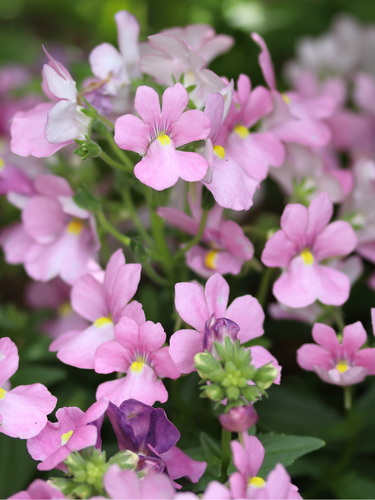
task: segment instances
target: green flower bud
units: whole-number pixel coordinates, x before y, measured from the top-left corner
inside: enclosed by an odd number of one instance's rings
[[[256,386],[252,386],[246,385],[248,386],[241,389],[241,394],[247,401],[251,402],[257,400],[260,394],[259,391]]]
[[[236,399],[238,399],[240,395],[240,391],[239,388],[231,385],[226,390],[227,397],[231,400]]]
[[[116,463],[123,470],[128,469],[135,470],[139,461],[139,455],[128,450],[122,450],[109,459],[108,463],[111,464]]]
[[[216,384],[211,384],[213,385],[206,386],[204,393],[206,397],[207,397],[212,400],[217,401],[221,401],[225,396],[223,389],[218,385]]]

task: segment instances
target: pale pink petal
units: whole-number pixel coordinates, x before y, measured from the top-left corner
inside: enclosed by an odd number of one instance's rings
[[[28,250],[29,250],[33,243],[33,241],[25,231],[22,223],[15,223],[3,229],[0,234],[0,243],[3,249],[5,256],[5,261],[10,264],[18,264],[23,263]]]
[[[365,348],[358,351],[360,352],[355,353],[353,358],[354,360],[355,365],[360,366],[367,369],[369,374],[374,375],[375,373],[375,349],[373,348]]]
[[[207,281],[205,289],[205,294],[209,311],[209,315],[215,314],[216,318],[221,318],[225,317],[226,311],[229,295],[229,286],[226,281],[220,274],[216,273]]]
[[[253,256],[254,252],[254,248],[252,244],[249,239],[245,236],[242,229],[238,224],[233,221],[223,221],[220,226],[221,240],[222,245],[233,255],[245,260],[250,260]]]
[[[196,110],[190,110],[182,114],[182,116],[171,126],[171,137],[172,137],[176,147],[179,147],[194,141],[202,140],[207,138],[211,129],[211,121],[202,111]]]
[[[175,126],[177,121],[182,118],[181,116],[185,109],[189,101],[189,96],[186,90],[181,83],[176,83],[173,87],[169,87],[164,91],[162,99],[162,110],[161,117],[162,123],[168,124],[168,126],[172,126],[173,134],[172,134],[176,147],[191,141],[187,140],[186,142],[180,142],[176,139]]]
[[[93,74],[104,81],[112,71],[122,67],[125,62],[121,54],[111,44],[107,43],[103,43],[93,49],[89,56],[89,60]],[[129,79],[126,83],[130,83]]]
[[[150,131],[150,127],[140,119],[133,115],[128,114],[117,118],[115,125],[115,130],[114,139],[116,143],[121,149],[133,151],[139,154],[143,155],[146,153],[149,141]]]
[[[340,306],[348,299],[350,291],[350,279],[343,273],[325,266],[317,266],[317,273],[319,280],[318,296],[317,297],[323,304]]]
[[[39,175],[35,178],[34,182],[34,186],[37,192],[46,196],[53,197],[57,197],[61,196],[72,197],[74,193],[66,179],[55,175],[45,174],[47,175]]]
[[[141,483],[136,472],[131,470],[121,470],[117,464],[112,464],[105,473],[103,477],[103,483],[106,493],[113,499],[129,500],[142,498],[141,496],[140,487]]]
[[[345,221],[335,221],[325,227],[321,233],[315,239],[313,247],[313,255],[320,261],[332,257],[344,256],[350,254],[356,247],[358,239],[351,225]]]
[[[328,371],[333,367],[334,361],[331,353],[319,346],[315,344],[305,344],[297,350],[297,361],[300,367],[304,369],[304,370],[313,371],[315,366],[319,366]]]
[[[9,497],[9,499],[24,499],[28,500],[35,499],[66,499],[66,496],[59,490],[55,487],[48,483],[40,479],[35,479],[28,487],[26,491],[21,491]]]
[[[146,320],[145,315],[142,304],[135,300],[127,304],[123,310],[123,316],[125,316],[133,320],[139,325],[143,324]]]
[[[271,112],[273,108],[273,102],[271,94],[267,89],[261,86],[257,86],[251,93],[249,98],[242,111],[243,114],[242,123],[246,128],[251,128],[255,124],[265,115]]]
[[[156,324],[151,321],[148,321],[143,324],[139,326],[139,344],[142,349],[150,353],[152,353],[162,347],[166,340],[166,334],[161,324],[156,322]]]
[[[257,299],[249,295],[246,295],[241,297],[237,297],[228,308],[225,314],[225,317],[235,322],[240,327],[240,331],[238,333],[238,337],[242,344],[252,339],[260,336],[264,333],[263,324],[265,317],[263,310]]]
[[[356,323],[349,325],[345,326],[343,332],[342,349],[349,357],[355,354],[357,350],[359,350],[366,341],[367,339],[367,334],[361,322],[357,321]]]
[[[339,341],[333,328],[327,325],[320,323],[315,323],[312,330],[312,336],[315,342],[334,355],[338,355],[341,345]]]
[[[307,234],[308,239],[313,243],[315,239],[323,230],[327,225],[332,217],[333,211],[333,205],[327,193],[323,192],[316,198],[311,202],[308,208],[309,216],[309,220]]]
[[[122,249],[118,249],[118,250],[114,252],[110,258],[106,267],[104,282],[104,287],[106,295],[106,300],[109,302],[113,289],[114,284],[119,270],[125,263],[125,258]]]
[[[108,306],[113,318],[114,322],[118,322],[123,313],[126,306],[130,301],[136,292],[139,284],[141,271],[141,264],[123,264],[118,271],[111,291],[108,295]]]
[[[137,323],[133,320],[125,316],[120,319],[119,323],[115,326],[115,336],[118,342],[127,349],[132,352],[136,351],[139,347],[139,327]]]
[[[263,264],[269,267],[284,267],[288,266],[293,256],[297,252],[297,247],[295,243],[288,239],[283,231],[280,230],[273,234],[271,238],[267,241],[261,257]]]
[[[172,139],[169,145],[161,145],[159,140],[157,139],[152,142],[147,151],[147,155],[135,166],[134,175],[144,184],[151,187],[156,190],[160,191],[172,186],[176,183],[180,175],[180,169],[186,166],[190,169],[190,165],[186,165],[190,159],[185,157],[185,163],[183,158],[180,157],[183,153],[176,151]],[[208,163],[206,167],[201,178],[199,174],[196,180],[200,180],[204,175],[208,167]],[[186,155],[200,156],[193,153],[184,153]]]
[[[271,498],[287,499],[289,498],[289,494],[291,487],[290,477],[286,470],[282,464],[277,464],[273,470],[268,474],[265,487],[267,496],[266,498],[273,499]],[[256,496],[250,496],[250,498],[256,498]],[[257,489],[254,494],[258,493]],[[250,490],[252,489],[250,486]]]
[[[18,350],[14,342],[8,337],[0,338],[0,388],[3,386],[4,382],[8,380],[16,372],[18,368],[19,362]]]
[[[179,330],[172,335],[170,341],[169,353],[178,370],[182,373],[190,373],[195,370],[194,359],[195,354],[203,351],[203,335],[195,330]]]
[[[131,355],[128,349],[124,348],[118,341],[108,341],[98,347],[95,352],[95,371],[98,373],[105,373],[103,374],[111,373],[115,371],[121,373],[126,373],[131,363]]]
[[[153,127],[159,124],[161,116],[159,97],[157,93],[153,88],[146,86],[139,86],[136,93],[134,106],[136,110],[144,122],[151,127]]]
[[[154,369],[156,374],[159,378],[163,378],[167,377],[173,379],[177,379],[180,375],[180,373],[176,367],[173,361],[169,352],[170,347],[166,346],[167,347],[163,347],[156,352],[152,354],[152,365]]]
[[[78,280],[73,286],[71,294],[71,301],[72,307],[79,315],[92,322],[96,321],[99,317],[105,317],[109,314],[106,305],[103,285],[98,282],[92,275],[88,274]]]
[[[76,119],[77,115],[77,106],[75,102],[64,100],[62,100],[55,104],[53,108],[48,111],[46,126],[45,131],[47,141],[52,144],[58,144],[72,141],[79,138],[83,139]]]
[[[138,67],[139,61],[139,52],[138,43],[140,28],[137,18],[133,15],[123,9],[115,14],[115,19],[118,35],[118,45],[123,56],[124,56],[126,63],[130,70],[131,76],[134,77],[138,75],[139,71],[136,67]]]
[[[202,288],[197,283],[177,283],[175,286],[175,305],[178,313],[183,320],[194,328],[203,334],[205,330],[205,324],[211,314],[208,308],[205,296]]]
[[[55,240],[66,225],[66,220],[59,202],[55,199],[42,196],[34,196],[29,199],[25,208],[22,213],[22,219],[26,233],[37,242],[43,244],[48,244]]]
[[[222,500],[231,499],[232,497],[231,492],[226,486],[221,483],[217,481],[211,481],[206,488],[203,494],[202,499],[205,500],[211,500],[224,499]]]
[[[209,137],[213,143],[215,142],[217,137],[223,120],[224,106],[224,99],[222,95],[218,93],[214,93],[209,95],[205,106],[204,113],[210,120],[211,124],[211,129],[209,135]]]
[[[285,209],[282,215],[280,224],[282,229],[287,237],[302,249],[306,244],[306,233],[308,225],[308,211],[306,207],[300,204],[288,204]]]
[[[262,70],[264,78],[268,86],[272,89],[276,89],[276,83],[273,66],[270,54],[265,42],[261,36],[256,33],[252,33],[251,35],[253,39],[258,45],[261,49],[261,53],[259,55],[259,64]]]
[[[220,34],[215,36],[214,38],[208,41],[201,47],[200,47],[198,51],[208,64],[209,63],[219,55],[226,52],[233,46],[234,42],[233,38],[227,35]]]
[[[55,96],[60,99],[76,102],[77,96],[77,91],[75,82],[69,78],[64,75],[63,76],[48,64],[45,64],[42,71],[44,80],[47,86],[49,91]]]
[[[198,231],[199,227],[199,222],[193,219],[183,212],[174,208],[170,207],[158,207],[157,212],[159,216],[163,218],[174,227],[175,227],[189,234],[195,235]]]
[[[178,447],[174,446],[166,452],[160,455],[166,463],[169,475],[174,480],[182,477],[186,477],[194,483],[197,483],[205,471],[207,464],[206,462],[196,461],[192,459],[183,452]]]

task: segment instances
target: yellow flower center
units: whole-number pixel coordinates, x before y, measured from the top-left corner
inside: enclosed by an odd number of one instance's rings
[[[167,135],[166,134],[159,136],[158,139],[161,145],[163,146],[170,145],[170,137]]]
[[[5,162],[3,158],[0,158],[0,172],[5,166]]]
[[[214,154],[222,160],[225,156],[225,151],[224,147],[217,145],[216,144],[213,148]]]
[[[256,487],[256,488],[260,488],[264,487],[265,483],[264,479],[260,478],[262,477],[254,476],[256,477],[253,477],[249,480],[248,485],[251,486],[249,485]]]
[[[343,373],[347,371],[349,367],[347,361],[345,360],[339,360],[339,361],[336,366],[336,369],[341,373]]]
[[[4,399],[6,395],[6,391],[4,389],[0,388],[0,400]]]
[[[74,218],[69,224],[67,229],[69,234],[79,235],[82,230],[84,226],[84,225],[83,221],[77,218]]]
[[[72,310],[71,306],[69,302],[65,302],[61,304],[58,309],[58,315],[62,317],[65,317],[69,315],[72,311]]]
[[[65,445],[69,440],[73,433],[73,430],[70,430],[69,432],[62,434],[61,439],[61,446]]]
[[[217,256],[219,253],[219,251],[217,250],[210,250],[206,255],[204,262],[206,266],[207,267],[212,270],[215,270],[217,267],[216,262]]]
[[[289,105],[291,101],[291,99],[284,93],[281,94],[285,102],[285,103]]]
[[[249,131],[245,126],[241,125],[236,125],[234,128],[234,130],[240,137],[244,139],[248,136],[250,132]]]
[[[131,366],[131,371],[134,372],[140,373],[144,365],[144,362],[140,361],[134,361]]]
[[[302,250],[301,254],[300,254],[306,266],[310,266],[314,264],[314,259],[313,255],[310,251],[310,250],[306,248]]]
[[[98,318],[94,323],[94,326],[98,328],[102,327],[109,324],[112,324],[112,321],[110,317],[100,317],[102,318]]]

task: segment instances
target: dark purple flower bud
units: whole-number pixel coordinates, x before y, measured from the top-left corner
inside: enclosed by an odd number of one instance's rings
[[[237,341],[237,334],[240,328],[236,323],[226,318],[220,318],[216,320],[214,313],[210,318],[205,325],[205,331],[203,341],[203,348],[211,353],[215,358],[216,352],[213,343],[217,342],[224,345],[224,341],[225,337],[229,337],[233,343]]]
[[[219,420],[224,429],[228,431],[235,432],[244,432],[258,421],[258,416],[251,404],[246,406],[242,406],[231,408],[228,413],[223,414],[219,415]]]

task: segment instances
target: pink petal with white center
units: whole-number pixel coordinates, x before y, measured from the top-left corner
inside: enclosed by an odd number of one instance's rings
[[[114,139],[116,143],[121,149],[133,151],[139,154],[143,155],[146,153],[148,146],[150,134],[150,127],[139,118],[133,115],[128,114],[117,118],[115,125],[115,130]]]
[[[95,365],[95,352],[98,346],[110,340],[115,340],[114,330],[114,326],[112,322],[105,322],[97,326],[93,323],[90,327],[74,336],[70,335],[72,332],[68,332],[51,344],[50,350],[56,350],[56,344],[58,347],[58,352],[57,356],[62,362],[79,368],[94,369]]]
[[[13,118],[11,129],[12,140],[11,141],[11,148],[12,152],[20,156],[27,156],[32,155],[39,158],[50,156],[63,147],[74,141],[72,140],[55,144],[50,144],[47,140],[45,130],[48,113],[54,105],[53,103],[42,103],[33,108],[25,112],[18,112]]]
[[[345,326],[343,332],[342,349],[346,352],[349,357],[355,354],[357,350],[359,350],[366,341],[367,339],[367,334],[361,322],[357,321],[356,323],[349,325]]]
[[[42,196],[32,196],[29,200],[22,214],[22,219],[26,233],[37,242],[41,244],[49,244],[54,241],[66,225],[66,219],[63,213],[60,203],[55,199]]]
[[[82,139],[79,127],[76,120],[77,114],[77,106],[75,102],[62,100],[56,103],[52,109],[48,111],[46,126],[45,131],[47,141],[52,144],[59,144],[64,142],[73,141],[80,138]]]
[[[98,400],[103,397],[107,398],[118,407],[124,400],[133,398],[148,405],[152,405],[157,401],[162,403],[166,402],[168,398],[168,394],[161,380],[157,379],[155,372],[149,365],[143,364],[138,373],[138,367],[133,371],[132,366],[128,371],[126,377],[101,384],[97,389],[96,396]]]
[[[309,241],[314,242],[315,238],[323,231],[328,224],[333,214],[333,205],[327,193],[323,192],[316,198],[311,202],[308,208],[309,216],[309,222],[308,226],[307,235]]]
[[[272,383],[280,384],[281,375],[281,371],[282,367],[278,363],[275,357],[271,355],[269,351],[263,347],[258,345],[250,348],[252,360],[252,364],[257,368],[261,368],[260,367],[270,363],[278,370],[278,375]]]
[[[177,379],[180,375],[180,373],[176,367],[170,355],[168,345],[160,349],[152,354],[152,365],[156,374],[159,378],[163,378],[167,377],[173,379]]]
[[[308,211],[306,207],[300,204],[288,204],[284,210],[281,219],[280,224],[282,229],[287,237],[292,241],[301,249],[307,244],[306,239],[306,233],[308,225]]]
[[[324,229],[316,238],[313,245],[313,252],[316,259],[320,261],[331,257],[344,256],[350,254],[357,246],[358,239],[351,225],[345,221],[335,221],[328,225]]]
[[[192,459],[176,446],[174,446],[166,452],[160,455],[165,462],[170,476],[172,480],[181,478],[182,477],[186,477],[194,483],[197,483],[205,471],[207,466],[207,462],[196,461]]]
[[[4,382],[8,380],[17,371],[19,363],[18,349],[17,348],[13,341],[11,341],[9,337],[4,337],[0,339],[0,388],[3,386]]]
[[[246,295],[241,297],[237,297],[228,308],[225,314],[225,317],[235,322],[240,328],[238,335],[239,340],[243,343],[260,336],[264,334],[263,324],[265,317],[263,310],[257,299],[249,295]]]
[[[341,345],[338,339],[334,330],[330,326],[320,323],[316,323],[313,327],[312,332],[312,336],[315,342],[334,355],[338,356],[340,349]]]
[[[175,306],[180,317],[189,325],[190,325],[201,333],[204,333],[205,329],[205,324],[212,313],[209,311],[204,292],[201,286],[196,283],[177,283],[175,286]]]
[[[57,400],[47,389],[44,385],[38,383],[36,384],[19,386],[5,394],[5,397],[0,400],[0,416],[2,417],[0,423],[0,432],[6,434],[11,437],[26,439],[36,436],[45,426],[47,422],[47,415],[52,412],[56,405]]]
[[[136,292],[139,284],[141,271],[141,264],[125,264],[119,268],[110,294],[108,298],[108,307],[115,323],[117,323],[123,314],[125,308]]]
[[[156,324],[151,321],[148,321],[143,324],[139,326],[139,342],[141,349],[151,353],[161,348],[166,341],[166,334],[161,324],[156,322]]]
[[[115,372],[126,373],[131,363],[131,353],[116,340],[106,342],[98,347],[95,352],[95,372],[105,374]]]
[[[203,335],[195,330],[179,330],[172,335],[170,341],[169,353],[178,370],[182,373],[190,373],[195,370],[194,359],[195,354],[203,351]]]
[[[375,374],[375,348],[365,348],[355,353],[353,358],[355,366],[360,366],[368,370],[368,374],[373,375]]]
[[[161,121],[161,111],[160,107],[159,96],[157,92],[152,88],[147,86],[139,86],[136,92],[134,107],[144,122],[148,125],[153,128],[157,126]]]
[[[107,78],[111,72],[115,70],[124,66],[124,60],[122,56],[114,46],[108,43],[103,43],[93,49],[89,56],[89,60],[93,74],[99,78],[103,80]],[[131,83],[129,79],[127,83]]]
[[[288,239],[283,231],[280,230],[273,234],[271,238],[267,241],[261,257],[261,260],[263,264],[269,267],[284,267],[288,266],[293,256],[297,251],[297,247],[295,243]]]
[[[315,344],[305,344],[297,350],[297,361],[299,365],[302,369],[310,371],[314,371],[314,367],[318,366],[327,371],[331,369],[334,363],[332,354],[325,349]]]
[[[226,311],[229,295],[229,286],[225,279],[218,273],[215,273],[207,282],[205,288],[205,294],[208,308],[210,317],[214,313],[217,319],[225,317]]]
[[[205,186],[210,190],[218,204],[223,207],[235,210],[248,210],[253,204],[253,197],[259,184],[259,182],[248,175],[240,165],[230,156],[226,156],[222,161],[214,156],[214,161],[211,182],[209,183],[204,182]]]
[[[254,252],[254,248],[252,244],[249,239],[245,236],[242,229],[238,224],[233,221],[223,221],[220,226],[221,240],[221,244],[233,255],[245,260],[250,260],[253,256]]]
[[[46,83],[50,92],[55,96],[60,99],[76,102],[77,98],[77,91],[75,82],[65,77],[60,76],[50,65],[46,64],[43,67],[43,76]]]
[[[261,53],[259,55],[259,64],[262,70],[264,78],[266,82],[270,89],[276,89],[276,83],[273,66],[270,54],[266,44],[262,37],[256,33],[251,34],[252,39],[256,42],[261,49]]]
[[[175,144],[176,148],[194,141],[202,140],[207,138],[211,129],[211,121],[202,111],[196,110],[189,110],[182,114],[180,118],[171,126],[171,136]]]
[[[0,234],[0,243],[3,248],[5,256],[5,261],[10,264],[19,264],[24,262],[25,256],[34,242],[25,231],[22,223],[16,223],[3,229]]]
[[[181,116],[189,102],[189,96],[184,86],[180,83],[176,83],[173,87],[169,87],[164,91],[162,99],[162,103],[161,122],[169,126],[181,119]],[[174,132],[173,137],[177,147],[192,141],[181,142],[178,144]]]
[[[199,222],[193,219],[183,212],[177,209],[169,207],[159,207],[157,210],[158,215],[164,219],[173,226],[189,234],[195,235],[198,231],[199,227]]]
[[[368,370],[360,366],[351,367],[346,371],[344,373],[340,373],[335,367],[327,371],[317,366],[313,368],[315,372],[324,382],[341,386],[346,386],[351,385],[362,382],[368,374]]]
[[[38,175],[35,179],[34,184],[35,190],[40,194],[51,197],[60,197],[58,196],[72,197],[74,193],[66,179],[55,175],[45,174],[47,175]]]

